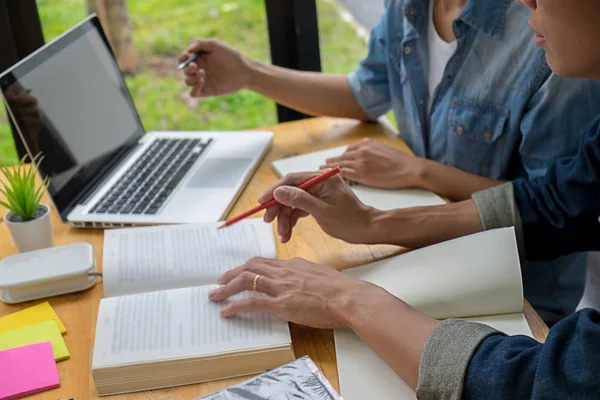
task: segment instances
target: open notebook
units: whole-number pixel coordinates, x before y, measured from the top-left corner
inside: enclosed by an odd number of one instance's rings
[[[353,185],[352,189],[358,198],[366,205],[382,210],[386,210],[422,206],[439,205],[445,203],[443,199],[437,195],[431,192],[419,189],[387,190],[373,188],[360,185]],[[290,173],[309,171],[318,171],[320,166],[325,164],[327,158],[339,156],[345,152],[347,146],[343,146],[279,160],[273,162],[272,167],[279,176],[282,177]]]
[[[449,241],[361,267],[350,269],[344,272],[357,278],[377,284],[426,314],[437,319],[462,318],[487,324],[508,334],[521,334],[533,336],[523,315],[523,297],[519,257],[513,227],[488,231]],[[415,399],[415,394],[394,372],[386,363],[351,331],[346,329],[338,329],[334,331],[341,394],[345,400],[382,399]]]
[[[249,314],[231,319],[222,319],[219,314],[222,305],[208,301],[208,293],[216,284],[217,277],[225,271],[242,264],[254,256],[275,258],[276,252],[272,227],[258,219],[250,219],[223,230],[217,230],[218,224],[183,225],[113,230],[105,232],[103,272],[105,298],[100,301],[92,365],[92,374],[99,394],[104,395],[180,385],[262,372],[282,365],[293,360],[294,356],[288,325],[285,321],[264,314]],[[246,292],[236,296],[258,296],[253,292]]]

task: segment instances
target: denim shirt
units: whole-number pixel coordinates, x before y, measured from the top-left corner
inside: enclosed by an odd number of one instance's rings
[[[428,46],[427,42],[428,0],[388,0],[386,4],[386,12],[371,34],[368,55],[348,78],[350,86],[359,104],[370,118],[375,119],[393,108],[400,134],[417,156],[426,158],[473,173],[497,179],[531,178],[543,175],[550,164],[558,158],[574,154],[580,137],[578,133],[595,117],[595,105],[600,103],[600,83],[577,79],[563,79],[553,74],[547,64],[544,51],[535,46],[533,33],[528,26],[529,11],[512,0],[469,0],[458,19],[452,25],[457,42],[457,50],[446,66],[444,77],[436,91],[431,112],[427,115],[428,93]],[[523,266],[524,291],[527,298],[546,321],[554,321],[574,311],[583,292],[587,254],[580,253],[547,263],[529,262]]]
[[[528,259],[543,260],[557,257],[577,251],[600,251],[600,115],[585,131],[576,156],[561,158],[551,165],[544,176],[530,180],[518,179],[512,182],[515,200],[522,225],[525,254]],[[600,342],[600,335],[595,338]]]
[[[481,342],[471,358],[464,379],[463,400],[480,399],[534,400],[549,399],[600,399],[600,312],[586,309],[564,319],[551,329],[545,343],[541,344],[528,337],[522,336],[505,337],[499,334],[488,337]],[[511,183],[523,231],[524,249],[527,257],[531,259],[548,259],[579,251],[600,250],[600,115],[584,132],[576,156],[556,160],[548,169],[546,175],[530,180],[518,179]]]
[[[600,312],[590,309],[585,309],[566,318],[551,329],[545,343],[542,344],[527,336],[513,336],[507,337],[499,334],[487,337],[478,347],[470,361],[465,375],[462,400],[499,399],[497,400],[596,399],[600,399],[600,319]]]

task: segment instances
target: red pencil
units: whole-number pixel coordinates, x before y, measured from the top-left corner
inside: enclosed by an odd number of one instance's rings
[[[273,199],[268,202],[259,205],[249,210],[229,219],[222,225],[218,229],[230,226],[262,210],[263,210],[271,207],[279,203],[274,199]],[[327,171],[320,175],[314,177],[310,179],[298,186],[299,189],[305,190],[309,188],[334,176],[340,172],[340,168],[338,166]]]

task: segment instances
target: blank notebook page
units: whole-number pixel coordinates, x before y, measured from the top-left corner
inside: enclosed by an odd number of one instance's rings
[[[56,365],[50,342],[44,342],[6,350],[0,352],[0,400],[4,400],[13,399],[53,388],[60,387],[60,382]]]

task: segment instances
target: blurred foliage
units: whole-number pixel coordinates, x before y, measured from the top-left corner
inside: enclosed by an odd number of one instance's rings
[[[134,42],[142,58],[141,69],[137,75],[125,77],[127,84],[146,130],[186,130],[241,129],[277,124],[275,103],[251,92],[244,92],[231,96],[201,100],[191,99],[183,82],[181,73],[175,71],[176,59],[181,51],[187,47],[192,38],[213,37],[223,40],[236,47],[249,57],[265,62],[270,62],[267,26],[264,0],[227,1],[222,0],[128,0],[128,7]],[[358,61],[367,51],[363,41],[356,36],[352,27],[341,20],[334,5],[324,0],[317,0],[318,9],[322,65],[325,72],[347,73],[354,69]],[[82,0],[37,0],[38,6],[46,41],[50,41],[86,16],[86,2]],[[16,153],[6,115],[0,112],[0,162],[17,162]]]

